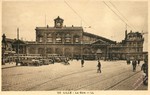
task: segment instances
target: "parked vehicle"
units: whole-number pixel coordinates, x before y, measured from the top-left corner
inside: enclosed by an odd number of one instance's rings
[[[41,66],[42,64],[42,62],[40,60],[36,59],[32,59],[33,65],[37,66]]]
[[[47,65],[52,64],[52,59],[40,59],[40,61],[41,61],[43,65]]]
[[[59,57],[54,57],[54,61],[57,62],[61,62],[61,58]]]
[[[36,59],[25,59],[18,62],[22,65],[20,66],[39,66],[43,64],[38,60]]]
[[[95,60],[95,56],[93,55],[83,55],[85,61],[86,60]]]
[[[55,62],[59,62],[57,63],[61,62],[65,62],[63,61],[67,58],[66,57],[58,54],[48,54],[47,57]]]

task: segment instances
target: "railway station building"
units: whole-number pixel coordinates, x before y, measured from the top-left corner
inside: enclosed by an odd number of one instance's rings
[[[147,52],[143,52],[143,47],[144,39],[142,34],[138,32],[134,32],[130,31],[129,33],[126,29],[124,39],[120,42],[118,43],[115,41],[90,33],[84,31],[82,27],[73,26],[73,25],[69,27],[64,25],[64,20],[58,16],[54,21],[54,26],[50,27],[48,25],[45,27],[36,27],[35,32],[36,30],[36,40],[34,41],[20,41],[21,44],[19,45],[20,49],[20,53],[17,49],[17,43],[19,42],[13,41],[12,44],[12,50],[14,50],[20,54],[29,55],[34,55],[47,56],[47,57],[50,55],[57,54],[61,56],[64,56],[72,58],[76,58],[93,59],[98,59],[98,58],[106,60],[113,60],[115,59],[124,60],[128,58],[133,58],[144,59],[147,54]]]

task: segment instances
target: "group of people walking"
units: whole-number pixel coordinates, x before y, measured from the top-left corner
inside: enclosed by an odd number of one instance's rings
[[[137,71],[136,70],[137,63],[139,66],[140,64],[140,60],[134,60],[136,59],[132,60],[127,60],[127,64],[130,65],[128,64],[132,64],[133,68],[133,72]]]
[[[143,79],[143,83],[144,85],[148,85],[148,60],[144,60],[144,64],[142,64],[141,68],[141,72],[142,70],[144,74],[145,72],[145,75]],[[133,72],[137,71],[136,70],[137,63],[139,66],[140,64],[140,60],[133,60],[131,61],[127,60],[127,64],[130,64],[131,63],[133,67]],[[99,59],[98,60],[97,69],[97,73],[101,73],[101,63]],[[84,67],[84,59],[81,59],[81,67]]]
[[[99,59],[98,60],[97,69],[97,73],[101,73],[101,63]],[[84,59],[82,57],[81,62],[81,67],[84,67]]]
[[[143,79],[143,83],[144,85],[148,85],[148,60],[144,60],[144,62],[141,67],[141,72],[142,70],[145,75]],[[127,64],[130,64],[131,63],[133,68],[133,72],[137,71],[136,70],[137,63],[139,66],[140,64],[140,60],[134,60],[136,59],[133,60],[129,61],[131,60],[127,60]]]

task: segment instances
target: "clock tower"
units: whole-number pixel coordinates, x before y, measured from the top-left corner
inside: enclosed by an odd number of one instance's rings
[[[64,20],[58,16],[55,20],[54,18],[54,22],[55,26],[54,27],[58,28],[62,28],[63,26],[63,22]]]

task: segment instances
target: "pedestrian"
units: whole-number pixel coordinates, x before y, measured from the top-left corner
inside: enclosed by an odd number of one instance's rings
[[[136,66],[137,64],[136,60],[133,60],[132,63],[133,68],[133,72],[137,71],[136,70]]]
[[[148,85],[148,63],[146,59],[144,62],[144,63],[141,68],[141,71],[143,71],[145,75],[143,79],[143,83],[144,85]]]
[[[142,65],[141,69],[148,77],[148,64],[147,60],[145,60],[143,65]]]
[[[138,65],[140,65],[140,59],[138,59]]]
[[[70,65],[69,60],[67,58],[64,60],[65,64],[66,65]]]
[[[130,63],[130,60],[129,59],[125,60],[127,61],[127,65],[131,64]]]
[[[101,64],[99,60],[98,61],[98,66],[97,64],[98,70],[97,68],[97,73],[100,72],[101,74]]]
[[[54,58],[51,59],[52,63],[53,65],[55,61],[54,62]]]
[[[81,67],[84,67],[84,59],[82,57],[81,62]]]

